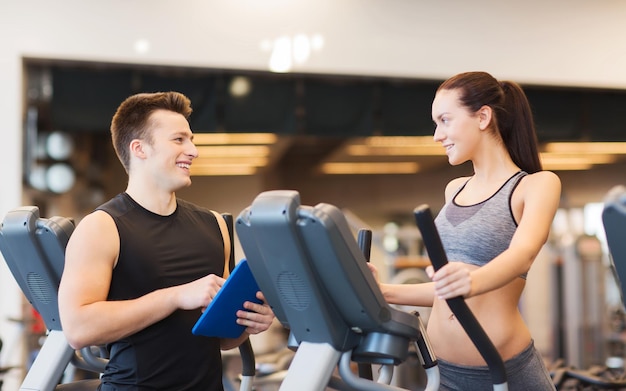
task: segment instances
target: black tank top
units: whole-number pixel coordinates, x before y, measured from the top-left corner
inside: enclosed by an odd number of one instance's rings
[[[179,199],[175,212],[168,216],[157,215],[141,207],[125,192],[97,208],[111,215],[117,227],[120,238],[120,251],[118,261],[113,271],[108,300],[124,300],[136,298],[158,289],[183,284],[210,274],[222,276],[224,268],[224,246],[219,226],[214,215],[210,211]],[[222,390],[222,369],[219,339],[193,335],[190,331],[201,313],[199,309],[192,311],[178,310],[166,318],[126,338],[109,344],[110,360],[103,375],[100,390]]]

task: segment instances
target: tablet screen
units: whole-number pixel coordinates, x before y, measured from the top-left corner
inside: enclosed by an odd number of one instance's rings
[[[224,284],[207,308],[202,314],[192,329],[193,334],[213,337],[228,338],[238,338],[247,327],[236,323],[237,318],[236,314],[238,310],[246,310],[243,306],[245,301],[255,302],[260,304],[262,301],[256,298],[256,293],[260,290],[250,270],[246,260],[244,259],[237,264]]]

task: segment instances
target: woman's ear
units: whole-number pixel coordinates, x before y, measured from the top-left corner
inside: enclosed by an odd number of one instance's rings
[[[484,130],[486,129],[490,126],[492,119],[493,112],[491,107],[487,105],[483,105],[478,111],[477,114],[479,121],[479,126],[480,130]]]
[[[143,146],[142,140],[138,139],[133,139],[130,144],[130,151],[133,156],[135,156],[140,159],[145,159],[146,155]]]

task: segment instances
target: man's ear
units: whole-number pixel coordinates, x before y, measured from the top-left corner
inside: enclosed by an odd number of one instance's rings
[[[131,154],[141,159],[145,159],[146,157],[145,150],[144,152],[143,144],[142,140],[138,139],[133,139],[130,144],[130,148]]]
[[[493,114],[492,108],[488,105],[484,105],[477,111],[477,115],[479,120],[479,127],[482,131],[483,130],[487,129],[491,123]]]

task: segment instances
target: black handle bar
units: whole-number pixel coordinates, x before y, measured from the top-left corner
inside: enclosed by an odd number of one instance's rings
[[[253,349],[249,337],[239,346],[240,355],[242,360],[242,376],[254,376],[256,372],[256,363]],[[233,228],[234,220],[232,214],[224,213],[222,215],[226,222],[230,237],[230,249],[229,270],[231,271],[235,268],[234,245],[234,226]]]
[[[447,304],[466,332],[478,350],[490,369],[492,379],[494,385],[506,383],[506,372],[504,364],[501,357],[493,344],[465,302],[462,296],[445,300]],[[436,271],[448,263],[447,257],[438,232],[436,228],[432,214],[428,205],[421,205],[414,210],[415,219],[422,236],[424,244],[431,262]]]
[[[358,234],[357,241],[358,239],[358,244],[368,262],[370,261],[371,251],[372,235],[372,231],[368,229],[363,229],[358,230]]]
[[[372,231],[368,229],[363,228],[358,230],[357,241],[359,246],[367,262],[370,262],[371,251],[372,235]],[[358,363],[357,365],[358,373],[359,377],[364,379],[373,380],[373,373],[371,364],[363,363]]]

